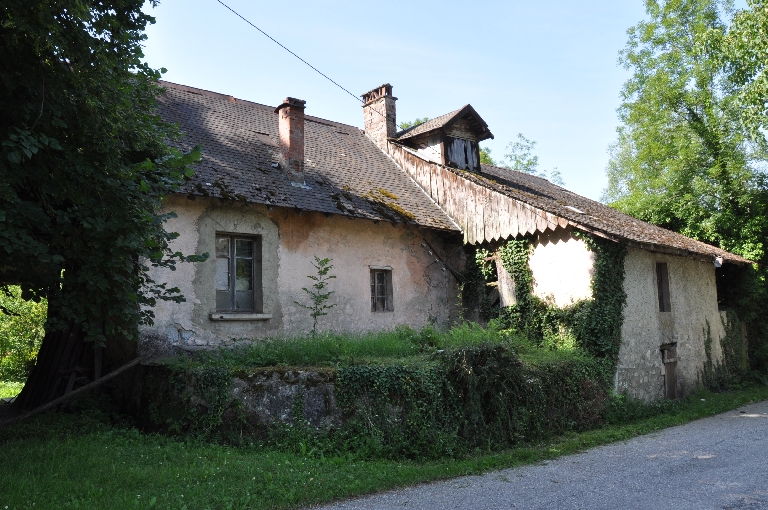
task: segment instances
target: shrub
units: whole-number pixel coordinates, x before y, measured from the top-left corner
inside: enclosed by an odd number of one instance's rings
[[[24,382],[35,360],[44,335],[44,326],[47,314],[47,304],[45,300],[38,302],[26,301],[21,298],[21,289],[16,286],[10,286],[0,291],[0,380],[7,381]]]

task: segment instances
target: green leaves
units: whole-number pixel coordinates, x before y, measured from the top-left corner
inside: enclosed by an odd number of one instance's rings
[[[45,2],[41,0],[7,0],[0,15],[0,165],[3,177],[0,187],[0,252],[4,253],[0,283],[20,283],[23,290],[50,297],[57,314],[52,327],[73,321],[83,325],[87,339],[96,340],[126,332],[136,337],[138,323],[152,321],[150,306],[159,299],[180,300],[178,292],[150,279],[146,272],[149,264],[173,269],[178,261],[193,260],[171,250],[168,243],[175,237],[162,228],[167,215],[158,214],[164,198],[193,174],[188,166],[201,158],[199,146],[186,155],[166,144],[179,138],[176,127],[163,122],[155,113],[156,98],[163,92],[156,83],[160,75],[140,60],[144,28],[154,20],[142,11],[143,1],[131,0]]]
[[[316,275],[309,275],[306,277],[315,282],[310,289],[303,287],[302,290],[308,294],[311,304],[309,305],[294,301],[297,305],[310,311],[310,315],[313,319],[312,337],[315,338],[317,335],[318,318],[329,314],[326,311],[337,305],[335,304],[327,304],[328,300],[334,292],[326,290],[329,284],[328,280],[336,278],[336,276],[327,274],[334,267],[330,263],[332,259],[328,258],[321,259],[315,255],[313,265],[316,269]]]
[[[509,163],[503,165],[507,168],[531,174],[547,179],[556,184],[561,185],[565,184],[559,171],[555,168],[548,172],[539,168],[539,156],[532,154],[537,142],[527,139],[521,132],[517,136],[517,141],[511,142],[505,147],[508,152],[504,155],[504,159]]]
[[[753,139],[765,143],[765,129],[768,125],[768,3],[764,0],[748,0],[749,8],[737,12],[729,31],[722,41],[723,59],[730,81],[735,87],[735,101],[739,108],[740,118]]]
[[[634,73],[622,90],[623,102],[619,112],[623,124],[618,131],[618,139],[612,147],[608,170],[609,184],[603,199],[631,215],[735,252],[754,260],[763,260],[765,251],[755,247],[762,246],[767,230],[768,190],[761,166],[765,161],[764,140],[743,123],[744,108],[736,78],[747,76],[745,68],[733,60],[734,42],[746,13],[737,14],[731,31],[723,19],[731,10],[731,2],[712,0],[670,0],[662,2],[646,0],[649,17],[628,31],[629,39],[619,61]]]
[[[765,167],[768,145],[765,140],[768,88],[766,73],[768,62],[768,6],[764,0],[748,0],[749,8],[733,13],[732,2],[724,0],[645,0],[648,18],[628,31],[629,39],[618,60],[633,74],[623,87],[619,114],[622,121],[607,169],[609,183],[602,200],[633,216],[738,254],[761,264],[732,280],[739,290],[718,288],[720,295],[725,290],[741,296],[736,305],[741,320],[757,321],[750,325],[754,345],[763,345],[768,325],[763,317],[768,297],[765,278],[766,244],[768,237],[768,184]],[[718,279],[727,268],[718,271]]]

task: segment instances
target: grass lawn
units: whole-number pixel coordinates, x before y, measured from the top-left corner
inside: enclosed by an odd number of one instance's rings
[[[0,508],[16,509],[21,508],[169,508],[173,509],[238,508],[291,508],[428,481],[537,462],[650,432],[735,408],[747,403],[768,399],[768,387],[762,386],[721,394],[701,393],[670,407],[668,413],[636,422],[553,439],[545,443],[522,447],[496,454],[424,463],[357,459],[353,457],[324,457],[309,451],[302,455],[254,447],[235,447],[187,442],[155,435],[145,435],[131,428],[105,424],[82,415],[46,415],[0,431]]]
[[[16,396],[20,392],[23,387],[24,383],[18,382],[0,381],[0,398],[8,398]]]

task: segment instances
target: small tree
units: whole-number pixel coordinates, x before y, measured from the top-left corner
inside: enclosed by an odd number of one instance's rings
[[[336,278],[336,276],[327,274],[334,267],[330,263],[332,259],[328,258],[321,259],[314,255],[315,262],[313,264],[317,271],[316,275],[308,275],[308,278],[315,282],[310,288],[304,287],[301,289],[308,294],[312,303],[308,305],[295,301],[296,304],[310,311],[310,315],[313,319],[312,338],[316,337],[317,331],[318,317],[328,315],[326,311],[337,305],[335,304],[328,304],[327,301],[334,292],[326,289],[329,284],[328,280]]]

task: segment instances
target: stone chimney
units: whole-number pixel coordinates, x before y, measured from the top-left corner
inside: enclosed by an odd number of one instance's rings
[[[304,123],[305,117],[304,113],[306,101],[288,97],[274,110],[279,116],[278,134],[279,138],[279,145],[286,171],[292,183],[304,185]]]
[[[393,138],[397,132],[396,119],[396,109],[395,102],[397,98],[392,96],[392,85],[388,84],[384,84],[362,95],[365,132],[380,148],[386,148],[387,138]]]

